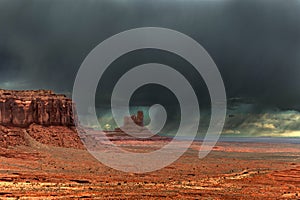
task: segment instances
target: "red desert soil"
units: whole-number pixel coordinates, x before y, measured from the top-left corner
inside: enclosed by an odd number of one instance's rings
[[[1,127],[0,150],[0,198],[21,199],[76,199],[81,198],[92,199],[160,199],[164,198],[171,199],[300,199],[300,145],[287,144],[239,143],[218,143],[212,152],[204,159],[198,159],[198,149],[202,143],[194,142],[190,149],[179,159],[168,167],[151,173],[139,174],[120,172],[105,166],[91,156],[84,148],[74,130],[64,127],[45,127],[33,125],[26,129]],[[166,141],[152,140],[154,141],[139,141],[115,142],[120,144],[139,148],[164,145]],[[178,144],[180,149],[180,140]]]

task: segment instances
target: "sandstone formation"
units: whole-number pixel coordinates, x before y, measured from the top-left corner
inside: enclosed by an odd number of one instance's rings
[[[143,111],[138,111],[136,116],[134,115],[131,116],[133,121],[139,126],[144,126],[144,116]]]
[[[72,110],[72,100],[68,98],[64,95],[56,94],[52,91],[48,90],[28,90],[24,91],[10,90],[0,90],[0,124],[2,125],[22,127],[27,127],[31,124],[36,124],[48,126],[52,125],[57,126],[70,126],[74,125],[73,115]]]
[[[114,130],[114,132],[118,132],[135,133],[139,133],[148,132],[148,130],[145,126],[144,128],[144,116],[143,111],[138,111],[136,115],[126,116],[124,118],[123,126]]]
[[[139,111],[138,110],[137,115],[133,115],[124,117],[124,127],[131,126],[131,120],[137,125],[143,127],[144,125],[144,121],[143,123],[144,118],[143,111]]]
[[[144,116],[143,111],[139,111],[135,114],[130,116],[126,116],[124,117],[123,126],[116,128],[112,131],[103,131],[106,133],[106,137],[107,137],[112,141],[120,141],[118,140],[128,141],[133,140],[133,141],[137,140],[142,141],[140,140],[157,141],[168,141],[172,140],[168,137],[162,136],[156,133],[154,133],[148,128],[150,127],[145,126],[144,121]],[[94,140],[93,137],[92,140]]]

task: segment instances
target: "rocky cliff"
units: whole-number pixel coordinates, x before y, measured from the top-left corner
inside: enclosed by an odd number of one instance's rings
[[[28,90],[24,91],[8,90],[0,90],[0,124],[10,126],[27,127],[31,124],[36,124],[48,126],[73,126],[74,124],[72,109],[72,100],[68,98],[64,95],[56,94],[52,91],[48,90]]]

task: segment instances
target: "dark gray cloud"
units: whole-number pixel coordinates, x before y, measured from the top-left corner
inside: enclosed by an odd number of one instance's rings
[[[224,80],[228,97],[240,97],[253,99],[263,107],[278,107],[284,109],[300,109],[300,36],[300,2],[296,0],[287,1],[283,0],[242,0],[191,1],[176,0],[148,1],[84,0],[47,0],[43,1],[35,0],[1,0],[0,5],[0,87],[16,89],[31,88],[47,88],[62,92],[71,92],[76,72],[86,55],[99,43],[112,35],[131,28],[146,26],[154,26],[170,28],[180,31],[190,36],[203,45],[213,58],[219,68]],[[147,55],[118,64],[107,76],[115,76],[122,67],[142,62],[141,58],[148,60],[155,60],[154,56]],[[193,75],[191,68],[182,70],[194,84],[199,96],[206,92],[202,82],[197,83],[198,77]],[[164,54],[161,58],[166,63],[176,66],[176,62],[172,61],[172,56]],[[146,99],[151,99],[145,92]]]

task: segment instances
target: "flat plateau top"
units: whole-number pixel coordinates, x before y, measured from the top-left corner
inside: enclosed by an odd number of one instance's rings
[[[69,99],[63,94],[57,94],[55,93],[51,90],[6,90],[0,89],[0,99],[14,98],[15,99],[24,99],[42,98],[53,98],[53,97],[61,99]]]

